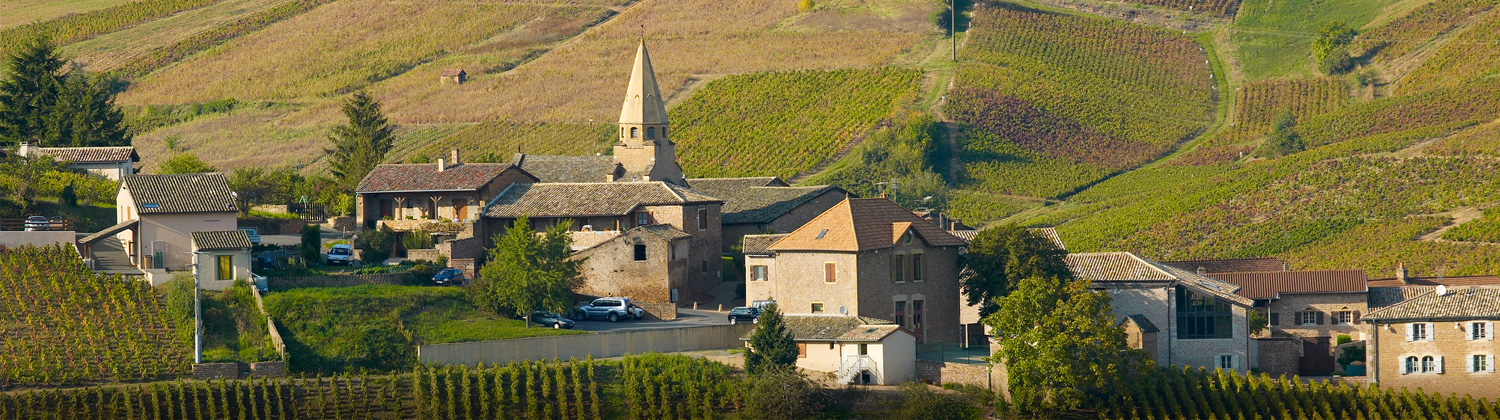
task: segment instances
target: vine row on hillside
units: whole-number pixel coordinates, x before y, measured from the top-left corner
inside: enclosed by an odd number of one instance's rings
[[[7,56],[38,37],[46,39],[56,44],[63,45],[83,40],[98,35],[116,31],[183,11],[190,10],[216,3],[222,0],[142,0],[98,10],[64,16],[58,18],[0,30],[0,56]]]

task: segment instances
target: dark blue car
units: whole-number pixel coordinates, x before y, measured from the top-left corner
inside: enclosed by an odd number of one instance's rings
[[[434,275],[432,279],[433,284],[441,286],[460,286],[464,284],[465,277],[461,270],[449,268],[441,270]]]

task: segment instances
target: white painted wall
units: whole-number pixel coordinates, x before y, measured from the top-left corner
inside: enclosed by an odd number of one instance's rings
[[[208,290],[224,290],[230,288],[237,281],[243,280],[248,281],[250,277],[251,257],[249,250],[214,250],[206,251],[202,254],[194,254],[196,263],[198,268],[197,273],[200,288]],[[228,280],[217,280],[219,257],[224,255],[231,256],[233,269],[232,278]]]

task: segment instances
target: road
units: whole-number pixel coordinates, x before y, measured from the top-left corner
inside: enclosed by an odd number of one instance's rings
[[[614,332],[674,328],[714,325],[727,325],[727,312],[717,312],[706,310],[695,310],[679,308],[677,319],[669,321],[641,320],[631,321],[623,321],[612,323],[606,320],[595,320],[577,321],[576,329],[595,332]]]

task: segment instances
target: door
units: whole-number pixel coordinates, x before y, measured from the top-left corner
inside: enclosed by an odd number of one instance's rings
[[[379,214],[377,219],[392,218],[393,220],[395,215],[394,206],[394,201],[389,199],[381,199],[379,202]]]
[[[924,300],[912,300],[912,331],[917,338],[918,343],[923,342],[924,304]]]
[[[467,221],[467,209],[468,199],[453,199],[453,207],[454,221],[456,222],[463,223]]]
[[[1299,375],[1304,376],[1330,376],[1334,370],[1335,360],[1331,353],[1331,342],[1330,337],[1311,337],[1304,339],[1303,355],[1300,361]]]

